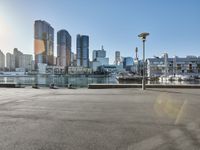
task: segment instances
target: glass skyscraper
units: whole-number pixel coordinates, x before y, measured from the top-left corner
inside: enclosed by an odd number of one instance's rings
[[[125,57],[123,61],[123,68],[125,68],[129,66],[133,66],[133,64],[134,62],[132,57]]]
[[[36,20],[34,26],[34,48],[35,60],[35,64],[40,63],[44,63],[48,65],[53,65],[54,63],[54,30],[51,26],[50,24],[45,21],[40,20]]]
[[[115,54],[115,65],[119,65],[121,60],[120,59],[120,51],[116,51]]]
[[[77,66],[85,67],[89,67],[89,36],[85,35],[79,35],[78,33],[77,38],[76,44],[77,48]]]
[[[61,30],[57,32],[57,56],[58,64],[56,65],[67,67],[65,66],[70,66],[71,64],[71,37],[69,33],[65,30]]]
[[[103,45],[101,49],[102,50],[93,50],[93,58],[92,58],[94,62],[96,59],[97,58],[105,58],[106,56],[106,52],[103,47]]]

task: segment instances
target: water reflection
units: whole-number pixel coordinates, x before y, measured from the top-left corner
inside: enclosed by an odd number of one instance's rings
[[[64,87],[68,86],[70,84],[74,86],[75,87],[86,87],[89,85],[87,84],[98,83],[105,83],[107,84],[112,83],[116,84],[118,83],[116,79],[114,77],[110,76],[96,76],[78,75],[36,75],[34,76],[28,76],[18,77],[14,76],[10,77],[0,77],[0,83],[13,83],[25,85],[30,85],[37,84],[41,86],[48,86],[52,83],[53,83],[57,86]]]
[[[96,83],[113,84],[119,84],[117,83],[126,84],[141,84],[141,81],[122,81],[118,82],[115,77],[116,76],[95,76],[89,75],[91,76],[83,75],[38,75],[34,76],[28,76],[18,77],[14,76],[10,77],[0,77],[0,83],[13,83],[25,85],[30,85],[37,84],[41,86],[48,86],[52,83],[53,83],[58,86],[63,87],[65,87],[69,85],[70,84],[74,86],[75,87],[87,87],[89,83],[90,84]],[[171,81],[167,82],[153,81],[148,81],[147,84],[200,84],[200,80],[196,80],[192,81]]]

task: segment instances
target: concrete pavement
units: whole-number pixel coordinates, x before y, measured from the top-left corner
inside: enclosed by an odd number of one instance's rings
[[[148,89],[144,92],[139,89],[75,89],[35,89],[28,88],[18,89],[12,89],[0,88],[0,149],[5,150],[169,150],[200,150],[200,94],[199,89]]]

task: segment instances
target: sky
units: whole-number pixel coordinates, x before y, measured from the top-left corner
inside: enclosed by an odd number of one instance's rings
[[[171,57],[175,55],[182,57],[189,55],[193,55],[200,56],[200,1],[198,0],[0,0],[0,48],[4,53],[8,52],[12,52],[15,47],[24,53],[33,54],[34,50],[33,42],[34,40],[34,30],[33,26],[35,20],[44,20],[50,23],[55,31],[54,52],[56,56],[56,34],[58,30],[65,29],[72,35],[72,51],[76,52],[76,34],[90,35],[90,59],[91,57],[92,50],[100,49],[102,44],[107,52],[107,55],[110,59],[110,63],[113,63],[115,51],[120,51],[122,56],[127,57],[129,56],[134,57],[134,51],[137,46],[139,49],[139,57],[142,58],[142,42],[137,36],[142,32],[149,32],[150,34],[147,39],[146,44],[146,57],[160,56],[166,51]]]

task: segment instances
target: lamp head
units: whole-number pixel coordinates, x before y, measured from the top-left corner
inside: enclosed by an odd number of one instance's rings
[[[146,37],[149,36],[149,33],[145,32],[142,33],[137,36],[139,37],[143,40],[146,40]]]

